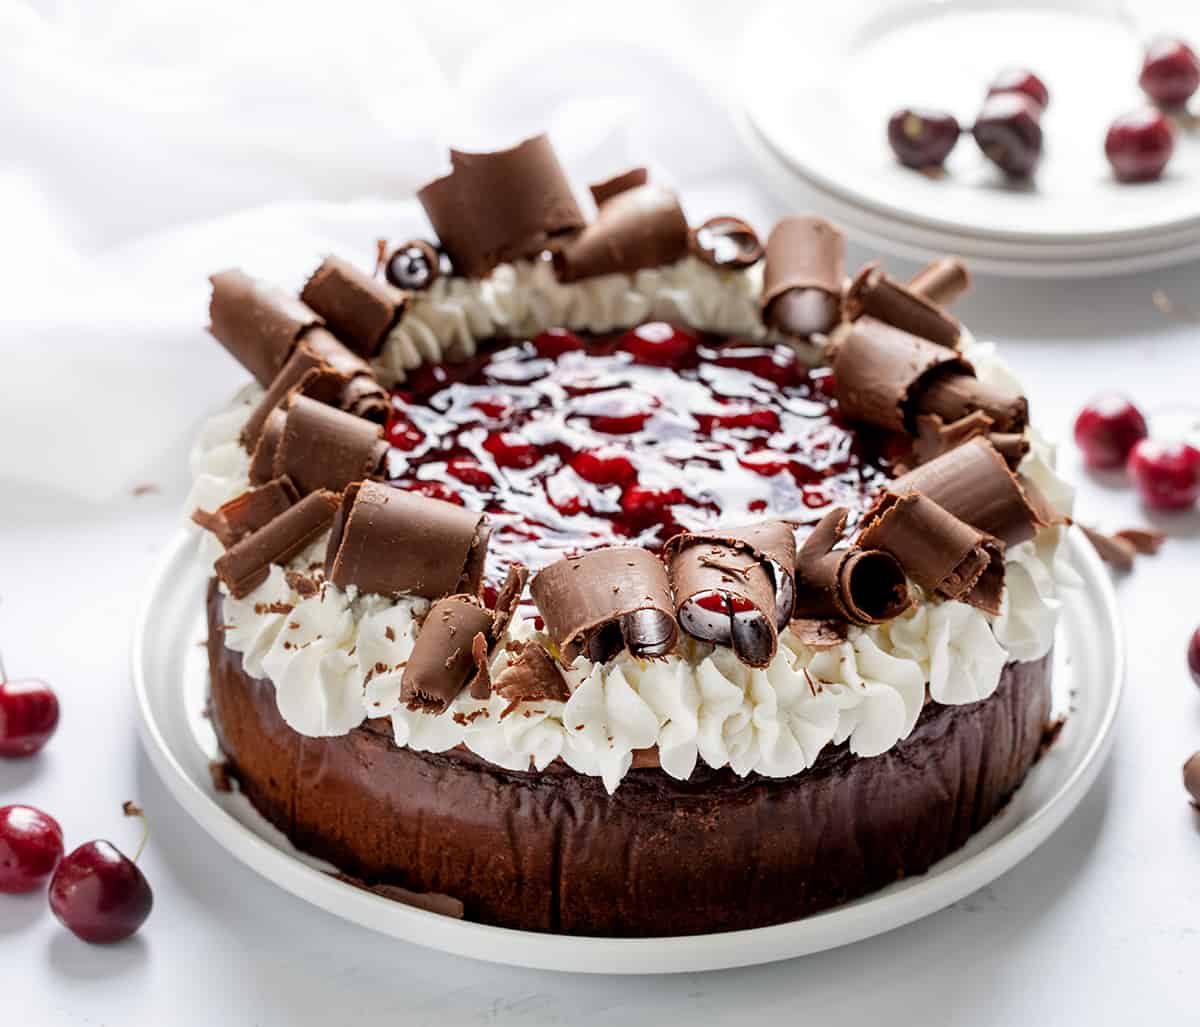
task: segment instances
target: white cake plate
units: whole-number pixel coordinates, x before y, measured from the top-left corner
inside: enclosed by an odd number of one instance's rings
[[[240,796],[215,792],[207,765],[218,755],[213,731],[203,713],[207,689],[204,604],[207,573],[195,557],[196,535],[182,532],[166,550],[139,611],[133,639],[132,670],[143,741],[149,757],[170,791],[202,828],[240,860],[282,888],[330,913],[392,937],[448,952],[494,962],[571,972],[632,973],[692,972],[764,963],[837,947],[885,932],[946,907],[1003,874],[1045,841],[1076,806],[1095,779],[1109,750],[1124,676],[1124,645],[1109,574],[1085,541],[1073,536],[1070,549],[1085,586],[1066,603],[1055,650],[1054,685],[1056,711],[1072,711],[1060,738],[1035,767],[1004,812],[958,852],[935,865],[930,871],[838,908],[795,922],[757,929],[699,936],[640,939],[569,937],[505,929],[456,920],[402,905],[341,882],[322,871],[330,868],[299,853]]]

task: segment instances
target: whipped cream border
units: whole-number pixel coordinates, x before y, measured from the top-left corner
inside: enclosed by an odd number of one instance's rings
[[[1062,590],[1078,583],[1058,526],[1008,550],[1006,584],[998,616],[967,605],[922,595],[908,614],[882,625],[850,628],[845,643],[822,652],[809,649],[788,629],[770,667],[750,669],[728,651],[685,638],[675,655],[646,662],[624,652],[603,666],[579,657],[565,674],[571,695],[566,702],[522,702],[514,708],[498,695],[478,701],[465,692],[441,715],[409,710],[399,702],[402,674],[430,602],[418,597],[361,596],[328,583],[309,598],[295,593],[278,565],[252,594],[237,600],[222,586],[227,648],[241,653],[246,673],[274,682],[280,714],[296,732],[314,737],[343,735],[370,718],[390,718],[396,745],[437,753],[462,745],[495,765],[516,771],[541,770],[558,758],[580,773],[600,777],[611,794],[631,767],[635,751],[656,746],[663,772],[685,781],[700,761],[713,768],[728,766],[738,775],[790,776],[810,768],[826,745],[846,743],[857,756],[881,755],[911,733],[926,701],[958,706],[988,698],[997,687],[1005,662],[1041,659],[1053,644]],[[698,329],[765,338],[757,307],[761,267],[742,272],[717,271],[691,257],[665,268],[562,285],[543,261],[502,266],[487,280],[443,279],[416,302],[386,342],[376,367],[392,382],[423,361],[466,357],[488,335],[532,333],[556,326],[601,332],[659,317],[685,321]],[[237,437],[262,389],[252,384],[203,426],[191,456],[195,482],[185,510],[212,509],[248,488],[249,459]],[[1064,512],[1071,508],[1071,490],[1053,471],[1053,450],[1030,428],[1031,450],[1021,467]],[[990,344],[979,344],[965,331],[961,347],[981,378],[1020,389]],[[526,619],[516,617],[503,641],[550,641]],[[324,536],[288,565],[302,570],[323,564]],[[200,557],[208,565],[223,551],[214,536],[200,531]],[[509,655],[500,644],[491,663],[493,677],[506,667]]]

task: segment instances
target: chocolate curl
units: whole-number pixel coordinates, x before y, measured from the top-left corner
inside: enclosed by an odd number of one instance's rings
[[[1024,434],[989,432],[986,438],[1000,454],[1010,468],[1015,471],[1030,450],[1030,443]]]
[[[321,318],[297,298],[274,286],[258,281],[239,269],[231,269],[209,276],[213,289],[210,304],[210,332],[264,387],[268,386],[284,364],[298,340],[310,330],[322,324]]]
[[[971,373],[971,367],[955,350],[922,339],[870,317],[859,318],[838,344],[833,359],[836,398],[845,416],[899,432],[908,431],[911,406],[936,372],[954,371],[964,375]]]
[[[531,642],[521,642],[510,645],[510,659],[506,668],[496,677],[492,690],[510,703],[500,718],[504,718],[522,702],[566,702],[570,697],[570,692],[556,661],[542,645]]]
[[[865,314],[912,334],[950,348],[957,348],[961,334],[961,325],[935,303],[891,278],[874,262],[865,266],[853,280],[846,297],[846,314],[852,321]]]
[[[803,338],[819,333],[829,333],[841,320],[844,277],[844,236],[824,219],[806,216],[782,218],[768,235],[762,304],[764,321],[784,335]]]
[[[235,598],[244,598],[267,578],[271,564],[283,564],[298,554],[324,531],[332,521],[337,508],[338,498],[335,493],[323,490],[312,493],[260,528],[231,546],[215,563],[216,574]]]
[[[803,543],[796,558],[796,591],[795,616],[800,619],[817,620],[840,620],[863,624],[880,623],[898,616],[910,607],[911,600],[904,571],[892,555],[870,546],[834,548],[843,535],[847,517],[846,508],[836,508],[824,516]]]
[[[1130,572],[1133,568],[1137,551],[1131,542],[1116,535],[1107,535],[1084,524],[1079,524],[1080,529],[1103,561],[1121,572]]]
[[[433,604],[422,625],[402,677],[400,699],[411,710],[420,710],[434,714],[443,713],[474,677],[486,673],[486,639],[492,627],[493,617],[476,596],[460,594],[443,597]],[[481,651],[477,639],[484,639]]]
[[[640,186],[646,185],[648,181],[648,170],[644,167],[634,167],[588,187],[597,208],[601,207],[611,198],[621,193]]]
[[[740,270],[750,267],[763,257],[765,250],[752,226],[738,218],[730,216],[718,216],[709,219],[690,232],[689,239],[689,253],[714,268]]]
[[[1022,433],[1028,422],[1028,405],[1025,397],[993,384],[986,383],[976,378],[973,373],[963,373],[949,369],[927,379],[916,401],[917,411],[922,414],[936,414],[948,422],[956,421],[974,411],[981,410],[992,419],[994,430],[1000,433]]]
[[[486,700],[493,690],[488,667],[493,650],[503,636],[519,604],[528,579],[528,571],[523,565],[515,564],[510,567],[505,584],[498,593],[493,612],[493,624],[482,653],[476,653],[476,663],[481,664],[482,669],[471,682],[471,694],[475,699]]]
[[[948,306],[971,287],[971,277],[966,267],[959,258],[949,256],[935,259],[908,282],[908,290],[940,306]]]
[[[301,300],[321,316],[335,335],[344,341],[352,351],[362,357],[369,358],[375,355],[388,333],[400,319],[406,304],[406,294],[385,282],[374,278],[348,262],[335,256],[327,256],[306,283],[300,295]]]
[[[348,383],[346,377],[334,371],[317,355],[306,341],[302,341],[295,349],[249,416],[239,436],[242,446],[253,453],[266,421],[272,411],[284,404],[289,394],[295,391],[323,403],[337,405]]]
[[[685,533],[672,538],[665,548],[680,627],[695,639],[732,648],[741,661],[752,667],[768,666],[776,653],[778,633],[791,619],[794,597],[795,540],[791,525],[781,521],[767,521],[751,526],[700,534]]]
[[[286,418],[274,457],[272,477],[288,476],[303,494],[325,488],[338,493],[351,483],[380,473],[388,450],[382,428],[373,423],[321,403],[304,395],[293,393],[287,401]]]
[[[510,149],[487,153],[450,152],[451,173],[426,185],[416,194],[447,253],[459,274],[475,278],[487,276],[501,262],[538,255],[561,237],[584,228],[585,220],[572,194],[569,182],[545,134],[527,140]]]
[[[563,663],[570,663],[583,651],[592,662],[605,662],[625,648],[640,659],[667,655],[675,646],[678,635],[667,572],[661,560],[641,547],[622,546],[602,548],[548,565],[533,578],[530,591]]]
[[[360,592],[390,595],[409,593],[433,599],[460,592],[475,595],[479,592],[490,531],[482,513],[468,511],[456,505],[368,480],[350,485],[343,494],[326,553],[325,577],[343,589],[355,586]]]
[[[388,393],[379,383],[374,372],[368,363],[349,349],[329,332],[323,329],[315,329],[306,334],[304,344],[334,372],[347,380],[337,404],[342,409],[355,416],[381,424],[386,422],[390,408],[390,399]]]
[[[264,526],[287,510],[298,501],[299,496],[289,479],[283,478],[271,481],[260,487],[251,489],[221,505],[216,511],[210,513],[201,509],[194,510],[192,520],[203,528],[213,533],[226,549]]]
[[[1032,538],[1038,529],[1048,524],[1032,505],[1024,489],[995,448],[985,438],[977,437],[896,479],[891,487],[896,493],[919,492],[957,518],[1010,546]]]
[[[658,267],[675,262],[686,254],[688,246],[688,226],[676,194],[662,186],[647,184],[622,191],[608,199],[598,211],[597,218],[576,237],[566,242],[554,252],[554,264],[559,281],[570,282],[609,273],[631,273],[641,269]]]
[[[260,485],[268,482],[275,477],[274,472],[275,461],[286,422],[286,416],[283,410],[276,408],[268,413],[252,452],[249,470],[249,479],[252,484]]]
[[[810,649],[821,651],[835,648],[845,642],[848,636],[848,626],[845,621],[807,618],[798,618],[791,621],[790,630],[799,641]]]
[[[949,599],[967,602],[997,614],[1004,577],[1003,545],[952,515],[927,496],[914,492],[903,493],[887,492],[871,511],[857,544],[890,553],[919,586]]]

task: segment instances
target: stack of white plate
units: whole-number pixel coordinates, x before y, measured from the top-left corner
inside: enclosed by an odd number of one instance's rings
[[[1180,118],[1176,151],[1164,177],[1153,184],[1120,184],[1113,177],[1103,153],[1104,134],[1112,118],[1145,102],[1136,82],[1145,41],[1157,33],[1179,35],[1200,49],[1200,2],[1145,0],[1127,4],[1088,0],[839,0],[834,3],[772,3],[759,10],[747,29],[736,70],[747,142],[790,205],[821,208],[860,241],[919,260],[944,252],[960,253],[978,270],[1000,274],[1083,277],[1157,268],[1200,257],[1200,127]],[[886,120],[899,106],[948,109],[969,127],[994,73],[1011,65],[1030,67],[1046,82],[1052,98],[1043,119],[1045,151],[1036,175],[1029,183],[1011,183],[985,159],[968,133],[962,137],[938,178],[898,164],[886,141]]]

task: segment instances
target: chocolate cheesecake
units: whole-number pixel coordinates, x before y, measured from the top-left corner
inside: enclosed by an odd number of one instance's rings
[[[1041,752],[1051,715],[1050,666],[1069,492],[1055,476],[1018,383],[945,307],[970,284],[963,266],[949,257],[904,284],[873,264],[847,279],[841,233],[819,217],[785,217],[763,240],[740,218],[718,215],[691,227],[676,196],[635,168],[592,186],[595,216],[585,216],[546,138],[500,152],[452,155],[452,172],[419,192],[438,239],[406,241],[372,271],[329,256],[296,295],[231,270],[213,276],[211,331],[257,380],[207,426],[197,447],[193,514],[212,573],[208,603],[212,719],[231,777],[267,820],[357,884],[450,915],[527,930],[618,936],[693,934],[781,923],[839,904],[924,870],[963,844],[1005,805]]]

